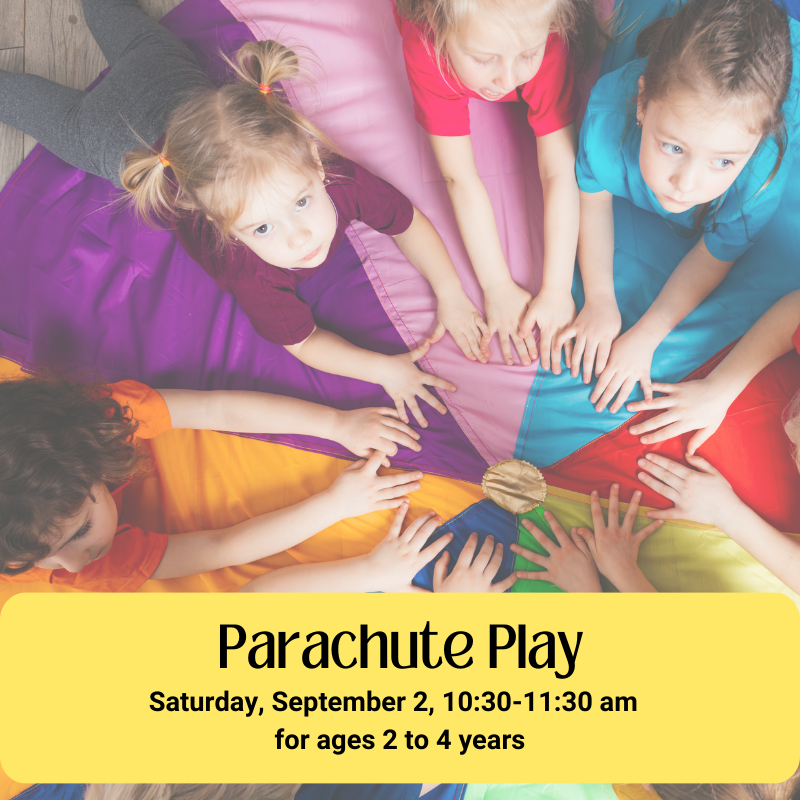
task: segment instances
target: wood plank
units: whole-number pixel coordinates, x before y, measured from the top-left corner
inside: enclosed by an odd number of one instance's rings
[[[175,7],[180,4],[181,0],[139,0],[141,7],[154,19],[159,20],[171,10]],[[1,3],[5,0],[0,0]]]
[[[16,48],[24,46],[24,0],[0,0],[0,49]]]
[[[79,0],[25,0],[26,25],[25,30],[25,71],[42,76],[59,83],[75,88],[86,88],[108,64],[86,26]],[[159,19],[178,4],[181,0],[142,0],[141,5],[152,18]],[[31,136],[24,136],[23,147],[25,157],[37,143]],[[3,4],[10,0],[0,0]]]
[[[23,134],[12,127],[0,123],[0,186],[4,185],[23,159]],[[23,48],[18,48],[0,50],[0,69],[12,72],[23,72]]]

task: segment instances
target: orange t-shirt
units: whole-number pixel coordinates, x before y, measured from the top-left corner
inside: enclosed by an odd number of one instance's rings
[[[150,532],[128,525],[120,525],[117,529],[112,549],[102,558],[90,564],[75,574],[64,569],[52,570],[35,567],[18,575],[0,575],[0,579],[17,583],[41,581],[67,586],[85,591],[108,592],[134,591],[140,587],[152,576],[162,559],[167,546],[168,535]],[[152,438],[172,427],[167,405],[158,392],[137,381],[127,380],[110,385],[112,396],[122,407],[128,406],[132,417],[138,421],[137,438]],[[122,504],[122,494],[127,482],[115,490],[112,494],[120,513]]]

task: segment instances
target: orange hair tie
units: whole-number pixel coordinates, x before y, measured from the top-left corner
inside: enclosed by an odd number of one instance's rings
[[[267,84],[259,83],[258,87],[260,92],[265,95],[272,93],[272,87]]]
[[[161,163],[165,168],[170,166],[172,164],[171,163],[168,159],[164,157],[162,153],[158,153],[158,158]]]

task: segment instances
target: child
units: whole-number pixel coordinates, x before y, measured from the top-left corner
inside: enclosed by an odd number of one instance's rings
[[[110,72],[91,93],[68,89],[35,76],[0,72],[0,120],[28,133],[66,161],[126,187],[143,216],[159,218],[175,229],[180,241],[222,289],[235,295],[261,337],[283,346],[308,365],[322,370],[383,385],[395,404],[401,419],[407,423],[406,405],[423,427],[427,424],[415,397],[422,398],[444,415],[446,408],[425,386],[455,391],[450,381],[421,372],[415,364],[448,329],[468,358],[487,360],[479,345],[486,326],[464,292],[442,241],[427,219],[396,189],[336,152],[324,134],[284,101],[278,83],[299,77],[299,62],[294,52],[274,42],[247,43],[231,65],[239,82],[214,90],[186,46],[147,16],[133,0],[83,0],[86,21],[111,66]],[[429,340],[409,353],[393,356],[366,351],[316,327],[310,308],[295,294],[297,286],[333,258],[350,222],[356,218],[396,239],[399,247],[431,283],[439,301],[439,323]],[[163,136],[158,152],[149,149]]]
[[[619,485],[613,484],[609,498],[608,523],[604,519],[598,491],[593,491],[591,495],[592,531],[585,528],[573,528],[569,537],[552,513],[546,511],[545,516],[557,539],[556,544],[527,519],[521,522],[547,552],[549,556],[542,556],[516,544],[511,546],[512,551],[542,567],[544,571],[517,571],[516,576],[522,579],[550,581],[567,592],[602,592],[598,572],[607,578],[619,591],[638,592],[651,592],[656,590],[645,577],[637,565],[638,550],[642,542],[663,524],[660,519],[634,533],[633,529],[642,492],[635,492],[621,525],[619,521]]]
[[[586,64],[606,36],[599,27],[592,0],[559,0],[545,5],[524,0],[485,0],[479,4],[462,0],[395,0],[395,18],[403,40],[403,52],[414,101],[416,119],[428,134],[438,164],[446,182],[462,238],[485,297],[489,336],[498,333],[505,362],[513,365],[511,340],[522,364],[529,365],[539,352],[543,368],[550,369],[551,348],[560,332],[572,324],[576,314],[571,289],[578,232],[579,203],[575,174],[576,141],[575,122],[579,101],[574,82],[574,60]],[[541,291],[533,301],[529,292],[514,283],[504,257],[489,197],[476,169],[470,133],[469,98],[478,98],[492,102],[524,100],[528,105],[528,120],[537,138],[537,155],[544,197],[544,277]],[[538,350],[531,331],[538,323],[541,337]],[[560,372],[560,356],[553,360],[554,371]]]
[[[150,578],[178,577],[250,562],[283,551],[344,518],[399,506],[406,493],[419,488],[420,472],[378,476],[378,467],[386,461],[383,451],[374,448],[393,438],[414,444],[407,427],[377,408],[341,413],[303,401],[248,392],[200,392],[173,390],[158,392],[132,380],[110,385],[74,383],[55,377],[40,377],[0,383],[0,578],[12,581],[45,581],[92,591],[134,591]],[[123,490],[132,476],[144,470],[143,457],[131,437],[151,438],[172,427],[233,429],[244,432],[302,432],[318,435],[333,434],[353,450],[374,450],[369,459],[347,466],[327,490],[296,505],[251,519],[223,530],[165,535],[117,524]]]
[[[589,383],[594,364],[599,380],[590,397],[597,410],[619,411],[638,380],[648,403],[653,399],[650,372],[653,353],[661,340],[721,282],[736,259],[748,249],[777,208],[797,149],[800,112],[800,25],[772,0],[690,0],[676,14],[646,26],[635,41],[640,59],[600,79],[593,90],[582,129],[577,169],[582,207],[578,253],[587,301],[574,323],[558,337],[557,348],[575,338],[570,371],[577,377],[583,360],[583,381]],[[615,297],[613,279],[614,230],[612,197],[625,197],[637,206],[656,213],[687,235],[704,233],[672,273],[653,305],[632,328],[620,336],[621,320]]]
[[[432,511],[418,518],[403,531],[402,526],[408,507],[408,501],[403,501],[385,538],[367,555],[327,563],[307,564],[279,569],[258,577],[239,590],[243,592],[389,592],[424,591],[413,586],[411,581],[421,569],[441,553],[454,536],[448,532],[426,547],[427,540],[442,522]],[[449,553],[445,552],[434,567],[433,588],[434,592],[504,592],[515,583],[517,576],[513,574],[501,581],[492,583],[502,564],[503,546],[499,542],[495,548],[493,536],[488,536],[476,557],[477,535],[472,533],[452,570],[448,575]]]

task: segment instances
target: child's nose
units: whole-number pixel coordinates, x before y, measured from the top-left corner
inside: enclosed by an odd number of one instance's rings
[[[510,92],[516,87],[513,65],[504,63],[501,67],[499,74],[494,78],[494,85],[506,93]]]
[[[298,226],[293,228],[289,235],[288,244],[293,249],[301,248],[307,245],[310,241],[312,237],[312,233],[310,229],[304,226]]]
[[[696,180],[696,171],[692,164],[686,164],[676,171],[672,177],[672,183],[679,192],[684,193],[689,193],[695,188]]]

